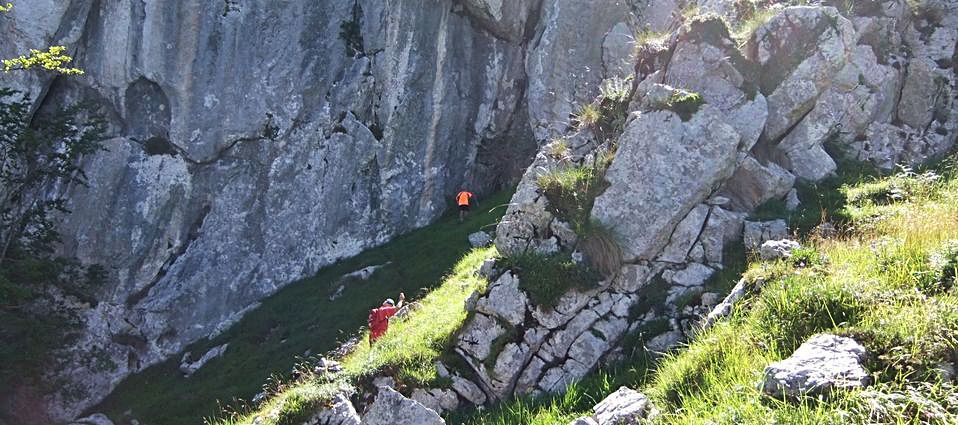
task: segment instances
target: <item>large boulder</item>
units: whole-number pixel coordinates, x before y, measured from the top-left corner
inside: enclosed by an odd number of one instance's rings
[[[856,34],[853,24],[831,7],[798,6],[786,8],[756,30],[746,49],[747,56],[758,65],[757,74],[761,91],[768,95],[768,119],[764,134],[767,140],[777,141],[791,132],[793,127],[804,119],[814,107],[819,97],[832,85],[835,78],[851,59],[856,41]],[[792,136],[777,146],[787,168],[798,177],[819,180],[835,170],[835,163],[820,144],[825,138]]]
[[[865,348],[853,339],[827,334],[821,334],[811,338],[803,344],[788,359],[768,365],[765,369],[762,388],[765,393],[776,398],[790,398],[795,399],[807,396],[825,395],[835,390],[846,390],[862,388],[870,384],[870,377],[863,365],[866,355]]]
[[[445,425],[444,421],[435,411],[424,406],[419,402],[405,397],[392,388],[380,388],[375,400],[363,417],[361,425]]]
[[[319,412],[303,424],[305,425],[360,425],[361,419],[347,396],[338,393],[329,403],[327,407]]]
[[[828,161],[815,161],[815,155],[804,152],[821,152],[824,143],[831,142],[846,145],[863,137],[870,123],[889,121],[898,99],[901,73],[890,65],[880,64],[871,46],[858,46],[853,49],[846,65],[838,72],[830,77],[831,85],[823,91],[810,112],[784,136],[778,147],[788,158],[787,164],[797,176],[812,180],[819,180],[835,170],[835,165]],[[856,156],[854,152],[849,152],[850,156]]]
[[[848,62],[855,42],[855,31],[850,21],[840,15],[835,8],[815,6],[797,6],[786,8],[757,29],[746,47],[746,56],[758,65],[759,86],[762,92],[768,95],[769,116],[765,133],[768,139],[775,140],[782,136],[812,108],[819,95],[831,85],[832,79]]]
[[[730,208],[736,211],[747,213],[766,202],[775,199],[780,199],[787,195],[794,185],[795,181],[795,176],[773,162],[764,165],[752,156],[747,156],[741,163],[726,186],[722,189],[721,194],[728,197],[731,201]]]
[[[736,163],[741,137],[726,121],[725,116],[716,108],[706,104],[686,123],[678,114],[667,110],[636,114],[620,138],[616,157],[605,175],[610,187],[595,200],[592,217],[608,226],[621,238],[625,260],[652,259],[666,245],[673,230],[695,205],[703,201],[720,182],[731,176]]]

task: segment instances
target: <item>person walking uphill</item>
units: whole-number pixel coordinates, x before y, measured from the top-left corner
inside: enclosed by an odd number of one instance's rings
[[[456,202],[458,206],[459,212],[459,222],[462,223],[465,217],[468,213],[472,204],[475,203],[478,207],[478,202],[474,200],[475,197],[473,193],[470,192],[463,189],[456,196]]]
[[[385,335],[388,329],[389,322],[389,318],[393,316],[401,308],[405,298],[404,292],[399,294],[399,303],[397,304],[391,299],[386,299],[381,306],[370,311],[368,319],[368,323],[370,330],[369,342],[371,346],[378,339]]]

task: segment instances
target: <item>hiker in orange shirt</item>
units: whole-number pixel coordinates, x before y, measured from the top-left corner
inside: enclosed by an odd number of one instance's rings
[[[474,200],[475,197],[473,193],[470,192],[463,189],[456,196],[456,202],[458,206],[459,212],[459,222],[462,223],[465,217],[468,213],[472,204],[475,203],[476,206],[478,206],[478,202]]]

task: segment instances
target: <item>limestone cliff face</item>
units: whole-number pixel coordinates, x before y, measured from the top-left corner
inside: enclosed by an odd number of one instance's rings
[[[515,183],[541,140],[565,130],[573,107],[595,96],[602,79],[629,66],[616,52],[626,51],[640,1],[602,0],[597,6],[574,0],[344,0],[143,2],[135,0],[61,1],[19,2],[11,14],[0,19],[0,56],[9,57],[39,46],[64,43],[86,75],[72,79],[25,73],[5,77],[4,84],[30,92],[38,110],[80,100],[95,102],[110,123],[108,150],[88,160],[89,188],[74,188],[62,227],[64,255],[107,266],[112,276],[97,306],[84,312],[84,329],[79,342],[64,352],[49,378],[64,387],[44,399],[53,420],[67,420],[106,395],[125,376],[177,353],[191,342],[220,331],[277,289],[322,267],[430,222],[446,209],[449,197],[461,184],[487,191]],[[606,36],[615,26],[618,38]]]
[[[5,58],[48,44],[66,44],[87,75],[75,79],[26,74],[11,76],[5,83],[31,92],[39,109],[77,100],[95,101],[110,122],[109,150],[88,161],[90,188],[74,188],[62,229],[64,255],[109,267],[112,277],[97,306],[85,313],[86,328],[79,343],[64,355],[51,378],[67,384],[49,400],[53,418],[66,420],[107,394],[126,375],[180,351],[188,343],[221,330],[264,297],[338,259],[355,254],[436,219],[461,184],[489,191],[514,182],[535,145],[525,109],[525,40],[528,22],[534,27],[540,2],[510,2],[505,11],[477,2],[407,0],[291,1],[211,1],[157,2],[108,0],[18,2],[12,14],[0,20],[5,39],[0,51]]]

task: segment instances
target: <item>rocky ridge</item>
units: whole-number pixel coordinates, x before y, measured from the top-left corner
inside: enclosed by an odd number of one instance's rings
[[[723,247],[744,237],[746,245],[769,256],[789,255],[795,244],[784,240],[788,235],[783,222],[751,223],[745,219],[756,207],[772,199],[795,205],[793,186],[798,180],[817,181],[832,174],[842,159],[866,161],[886,170],[898,164],[916,165],[939,156],[954,146],[956,78],[949,61],[958,40],[953,30],[958,8],[948,2],[931,2],[915,10],[904,2],[886,1],[844,12],[826,5],[779,8],[741,47],[720,18],[705,16],[685,20],[665,41],[640,47],[627,121],[614,143],[615,157],[603,176],[608,186],[595,200],[590,218],[610,228],[621,243],[623,264],[616,274],[590,290],[569,291],[553,308],[506,300],[525,300],[520,283],[507,271],[476,304],[474,319],[465,325],[456,351],[471,365],[477,383],[494,399],[515,395],[556,392],[617,356],[618,341],[654,323],[668,323],[667,330],[646,340],[648,349],[663,351],[690,337],[700,323],[714,323],[730,306],[722,304],[713,317],[700,322],[719,302],[718,294],[703,294],[706,283],[722,266]],[[566,135],[573,150],[571,157],[557,158],[550,146],[540,152],[526,174],[496,235],[496,246],[505,257],[533,253],[581,256],[579,241],[539,186],[541,176],[588,164],[607,147],[586,128]],[[667,101],[689,92],[701,94],[703,104],[687,118]],[[926,99],[950,101],[912,108],[913,91],[929,89]],[[930,56],[941,66],[932,70],[920,63]],[[897,139],[890,143],[874,140],[877,133]],[[901,39],[883,37],[896,30],[905,35]]]

